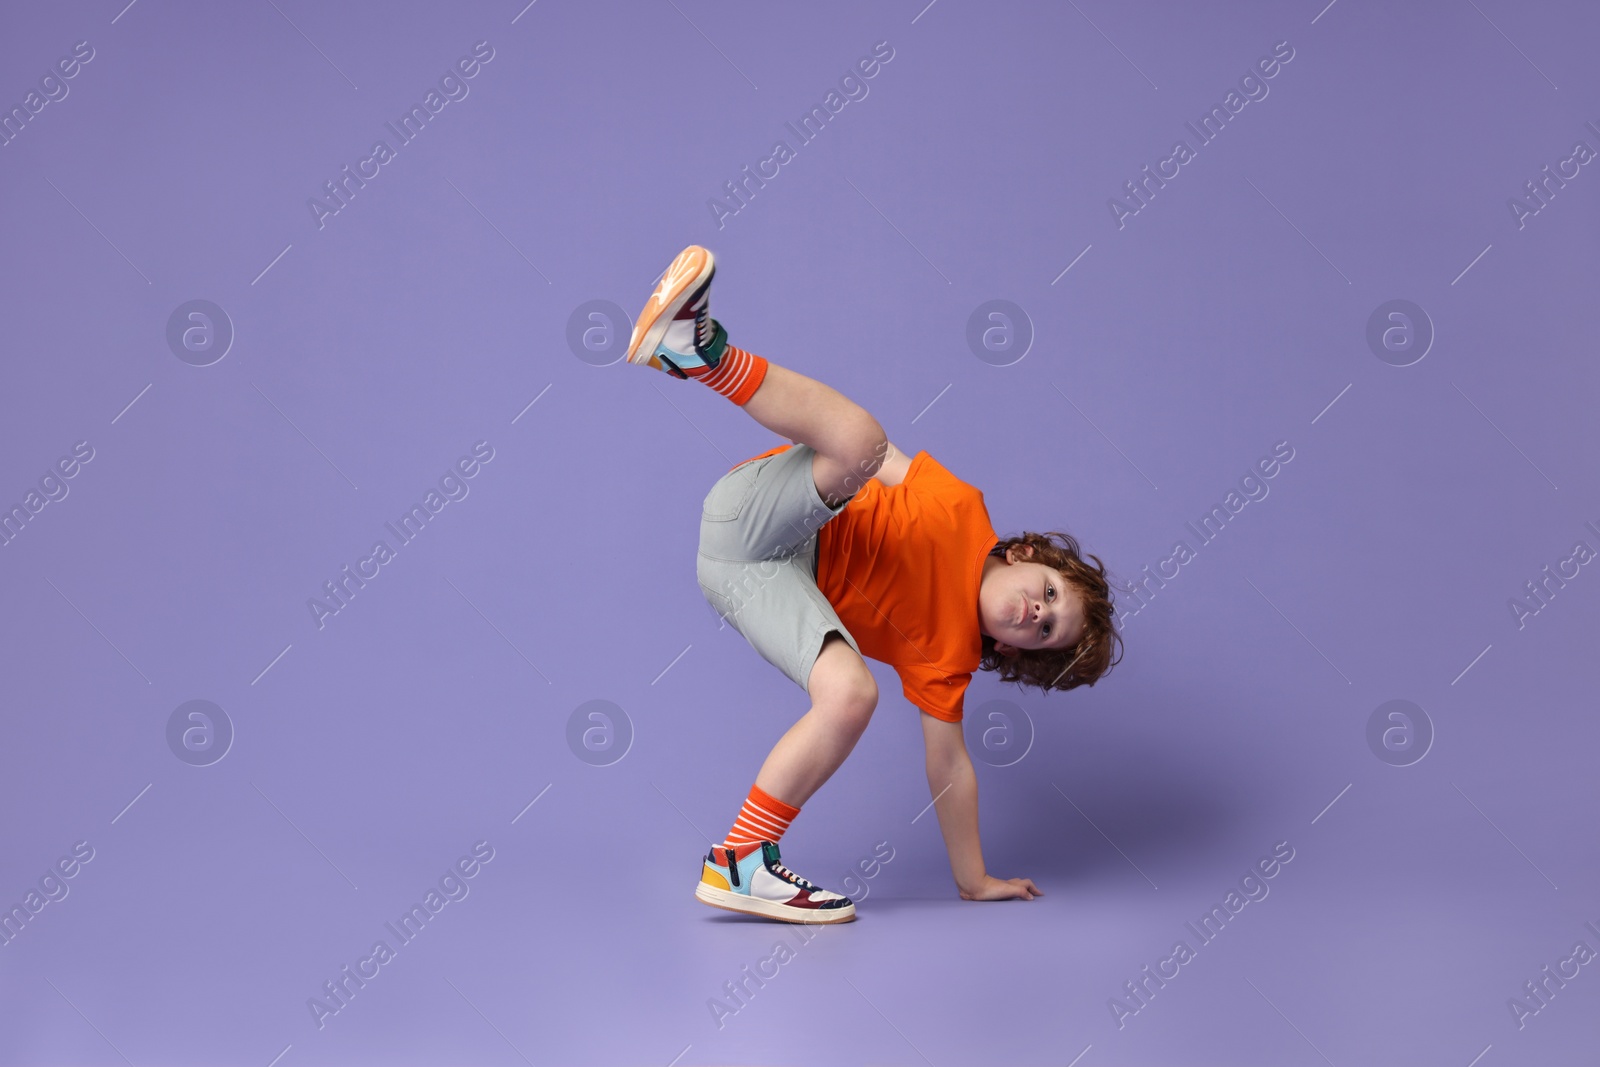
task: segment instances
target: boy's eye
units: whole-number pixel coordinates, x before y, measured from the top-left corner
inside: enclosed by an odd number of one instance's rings
[[[1051,631],[1051,627],[1049,623],[1043,625],[1041,634],[1043,638],[1048,639]]]
[[[1047,599],[1054,599],[1054,589],[1053,585],[1047,583]]]

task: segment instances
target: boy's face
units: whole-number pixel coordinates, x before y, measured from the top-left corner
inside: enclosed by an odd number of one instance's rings
[[[1023,650],[1068,648],[1079,640],[1083,627],[1083,606],[1079,593],[1052,567],[1027,561],[1032,548],[1009,547],[1003,560],[991,557],[985,561],[978,606],[981,633],[994,639],[996,651],[1008,656]]]

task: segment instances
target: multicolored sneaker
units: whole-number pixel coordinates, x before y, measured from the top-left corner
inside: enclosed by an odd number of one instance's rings
[[[709,315],[709,290],[716,269],[711,251],[693,244],[681,251],[664,273],[655,290],[638,317],[626,355],[629,363],[648,365],[682,378],[703,375],[715,369],[727,345],[727,331]]]
[[[731,845],[715,845],[704,859],[695,897],[712,906],[793,923],[820,924],[852,921],[855,917],[854,903],[847,897],[820,888],[781,865],[778,845],[770,840]]]

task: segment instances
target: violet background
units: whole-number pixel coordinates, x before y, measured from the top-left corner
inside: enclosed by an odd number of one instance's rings
[[[1576,1063],[1600,1038],[1591,965],[1519,1029],[1506,1001],[1600,926],[1595,810],[1598,578],[1586,567],[1520,630],[1507,602],[1600,524],[1593,328],[1598,179],[1587,166],[1520,230],[1506,202],[1600,123],[1596,10],[1577,3],[1036,4],[418,3],[96,3],[20,7],[0,17],[0,103],[11,107],[80,39],[96,56],[0,155],[1,501],[9,508],[79,439],[96,455],[0,554],[6,633],[0,899],[9,908],[78,840],[96,855],[0,954],[0,1061],[10,1064],[1326,1064]],[[720,257],[713,309],[738,343],[835,385],[984,493],[998,531],[1065,527],[1127,583],[1282,440],[1295,459],[1126,626],[1126,659],[1097,686],[1042,698],[979,676],[967,701],[988,870],[1044,888],[1033,903],[959,901],[929,799],[916,714],[886,666],[873,727],[784,838],[785,860],[832,889],[883,840],[893,848],[851,925],[820,930],[720,1028],[708,1004],[794,930],[713,912],[691,897],[700,852],[729,825],[764,755],[807,702],[707,608],[693,579],[699,501],[722,470],[777,442],[719,397],[636,367],[585,363],[567,344],[568,316],[590,299],[637,311],[672,254],[695,241]],[[305,604],[480,439],[496,450],[469,489],[319,631]],[[319,1030],[306,1003],[480,839],[496,852],[456,901]],[[481,39],[495,50],[469,88],[319,230],[306,203]],[[1283,39],[1296,54],[1222,134],[1119,230],[1106,204]],[[706,203],[883,40],[895,55],[810,145],[720,229]],[[1123,1027],[1107,1005],[1280,840],[1295,859]],[[1366,346],[1368,315],[1396,297],[1424,307],[1437,334],[1425,359],[1396,368]],[[222,761],[191,767],[167,747],[167,719],[192,698],[220,704],[237,733]],[[1392,767],[1367,746],[1367,719],[1392,698],[1420,704],[1437,735],[1421,762]],[[224,359],[192,367],[166,345],[168,316],[193,298],[217,302],[237,333]],[[991,298],[1022,306],[1035,335],[1025,359],[993,367],[967,347],[968,316]],[[568,717],[597,698],[622,707],[634,734],[620,761],[592,767],[567,746]],[[1010,767],[985,762],[982,702],[1010,700],[1033,745]]]

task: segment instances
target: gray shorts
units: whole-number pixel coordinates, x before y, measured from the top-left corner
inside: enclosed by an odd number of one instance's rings
[[[704,499],[697,559],[697,575],[701,591],[714,610],[770,662],[804,690],[827,633],[836,631],[859,653],[859,647],[816,584],[818,530],[845,507],[830,508],[821,500],[812,475],[813,448],[801,443],[781,453],[741,464],[720,478]]]

